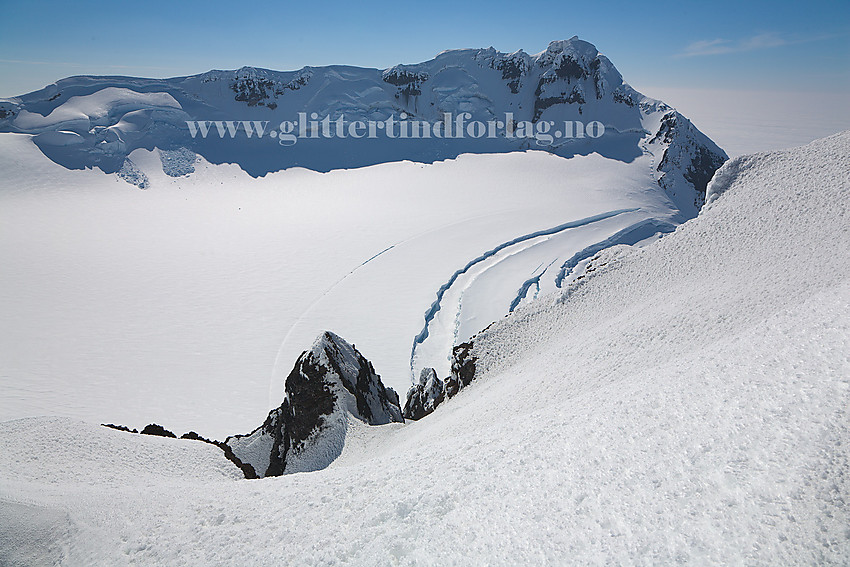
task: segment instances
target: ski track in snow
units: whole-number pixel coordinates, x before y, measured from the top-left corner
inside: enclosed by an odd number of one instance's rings
[[[278,350],[274,365],[269,387],[269,403],[270,407],[275,407],[278,398],[275,377],[278,373],[279,364],[282,362],[281,355],[293,332],[318,303],[320,302],[339,285],[361,268],[390,250],[406,241],[402,241],[389,246],[366,260],[340,278],[326,289],[313,301],[307,307],[290,327],[287,332]]]
[[[269,402],[271,407],[275,407],[276,399],[275,377],[277,373],[277,369],[281,360],[281,354],[292,334],[297,327],[319,302],[323,299],[335,288],[356,272],[356,271],[395,247],[402,242],[399,242],[388,247],[367,259],[328,287],[312,301],[291,326],[288,330],[278,350],[273,369],[272,377],[270,381],[269,394]]]

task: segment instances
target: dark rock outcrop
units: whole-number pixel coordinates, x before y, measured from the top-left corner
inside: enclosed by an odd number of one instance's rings
[[[397,87],[398,91],[397,95],[416,96],[421,94],[421,84],[429,79],[429,74],[407,69],[403,66],[397,66],[386,70],[382,74],[382,80]]]
[[[494,56],[490,64],[492,68],[502,72],[501,78],[505,81],[512,94],[519,94],[522,83],[522,78],[528,74],[531,58],[521,50],[516,53],[508,55],[500,54]]]
[[[461,389],[469,385],[475,376],[475,363],[477,358],[471,354],[473,346],[473,341],[471,340],[454,347],[452,352],[451,375],[445,381],[445,386],[446,396],[450,398],[454,397]]]
[[[278,104],[272,100],[284,95],[287,90],[294,91],[299,89],[307,84],[311,76],[309,69],[303,69],[288,80],[284,80],[277,74],[273,74],[266,70],[249,67],[244,67],[235,72],[235,76],[230,84],[230,88],[235,93],[234,100],[244,102],[249,106],[266,106],[274,111]],[[215,75],[208,74],[208,78],[212,79]]]
[[[708,138],[693,126],[689,120],[677,112],[671,110],[662,117],[658,130],[649,141],[647,145],[664,147],[662,156],[656,168],[659,175],[657,182],[668,194],[682,211],[687,211],[691,206],[697,212],[704,204],[707,185],[714,173],[728,159],[727,155]]]
[[[223,442],[208,439],[193,431],[183,434],[180,439],[199,441],[214,445],[223,451],[226,458],[236,465],[247,479],[281,475],[285,473],[316,470],[326,467],[342,452],[350,415],[371,426],[404,421],[396,392],[384,386],[372,365],[355,347],[333,333],[325,332],[315,342],[310,350],[302,353],[285,382],[285,398],[280,407],[271,411],[262,425],[249,434],[230,436]],[[175,434],[156,424],[149,424],[140,432],[121,425],[101,424],[106,427],[127,432],[176,438]]]
[[[443,381],[438,378],[434,368],[423,368],[420,374],[418,383],[411,387],[407,394],[407,400],[403,412],[404,419],[418,420],[427,415],[433,412],[435,408],[445,400],[445,387]]]
[[[106,424],[102,424],[102,426],[113,429],[126,432],[133,433],[140,433],[135,429],[131,429],[128,427],[123,425],[111,424],[112,423]]]
[[[174,438],[178,437],[172,432],[157,424],[150,424],[141,430],[141,434]]]
[[[249,434],[228,437],[225,443],[239,462],[251,466],[258,476],[278,476],[285,473],[316,470],[326,467],[342,452],[350,415],[371,426],[403,421],[397,394],[391,389],[385,388],[373,367],[352,345],[333,333],[325,332],[316,341],[310,350],[302,353],[286,380],[285,387],[285,398],[281,406],[271,411],[263,424]]]
[[[472,338],[468,341],[457,345],[453,349],[451,367],[451,375],[440,383],[433,368],[424,368],[420,374],[418,383],[410,388],[404,410],[404,419],[418,420],[430,414],[444,401],[453,397],[462,389],[470,384],[475,378],[476,365],[477,357],[472,354],[474,344]]]
[[[459,385],[459,389],[469,385],[475,376],[476,364],[477,357],[472,355],[473,341],[469,341],[458,345],[453,348],[451,368],[452,377]]]

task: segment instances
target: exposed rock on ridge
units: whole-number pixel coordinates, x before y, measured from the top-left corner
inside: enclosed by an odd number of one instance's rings
[[[316,341],[310,350],[302,353],[286,380],[286,396],[280,407],[271,411],[263,424],[251,433],[229,437],[225,443],[242,463],[249,464],[259,477],[280,475],[286,473],[317,470],[325,467],[341,454],[345,439],[349,415],[371,426],[403,421],[397,394],[390,388],[385,388],[370,363],[351,345],[333,333],[325,332]]]

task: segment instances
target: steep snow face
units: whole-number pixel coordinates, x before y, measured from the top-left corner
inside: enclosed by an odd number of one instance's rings
[[[252,466],[256,477],[277,476],[287,473],[319,470],[327,466],[340,455],[344,446],[349,414],[369,425],[381,425],[393,422],[403,422],[397,394],[391,389],[385,388],[373,367],[353,346],[331,332],[323,332],[310,350],[302,353],[286,380],[286,397],[282,405],[271,412],[263,425],[247,435],[229,437],[226,442],[241,463]]]
[[[13,537],[0,542],[26,541],[35,525],[46,537],[30,544],[29,557],[72,564],[201,564],[226,563],[322,565],[573,564],[692,564],[845,565],[850,561],[848,452],[850,393],[850,210],[850,132],[794,150],[746,157],[726,165],[708,191],[714,197],[700,216],[649,247],[616,247],[591,260],[593,269],[562,293],[519,309],[475,338],[476,380],[426,418],[403,425],[370,427],[351,419],[343,454],[325,471],[236,483],[205,472],[186,482],[159,471],[151,486],[134,483],[136,463],[114,458],[120,448],[132,457],[141,442],[164,451],[144,460],[153,469],[179,455],[164,453],[186,441],[130,435],[94,427],[71,445],[57,435],[75,428],[43,419],[0,424],[0,510]],[[91,451],[93,467],[70,470],[61,446],[101,445],[106,434],[124,444],[107,452]],[[42,428],[44,444],[31,445],[34,428]],[[123,470],[102,475],[98,461]]]
[[[677,340],[694,345],[720,338],[724,328],[733,328],[744,321],[723,312],[720,306],[730,304],[741,305],[751,317],[771,314],[793,300],[809,302],[808,296],[828,289],[842,297],[847,275],[848,256],[840,252],[848,237],[845,220],[847,213],[849,131],[795,149],[740,157],[730,160],[717,171],[707,189],[707,204],[698,218],[679,226],[673,234],[644,249],[612,247],[593,258],[580,280],[570,283],[563,292],[520,311],[476,336],[473,351],[485,367],[510,365],[513,358],[528,360],[530,350],[537,350],[571,324],[589,327],[592,320],[608,321],[620,310],[635,314],[651,303],[672,317],[705,318],[718,324],[702,325],[705,335],[685,326]],[[650,333],[638,317],[633,330],[622,329],[623,340],[633,333]],[[607,301],[592,305],[589,294],[606,294]],[[612,288],[630,281],[619,299]],[[660,260],[665,254],[676,262]],[[705,278],[704,286],[697,283],[699,278]]]
[[[686,121],[664,104],[645,97],[626,84],[617,69],[592,45],[576,38],[552,42],[544,52],[531,56],[520,51],[509,55],[490,49],[448,51],[417,65],[400,65],[383,70],[336,66],[281,72],[247,67],[234,71],[212,71],[200,75],[161,80],[120,77],[73,77],[12,100],[0,101],[0,132],[30,133],[43,153],[58,164],[75,169],[96,166],[143,188],[147,186],[127,157],[137,148],[194,151],[213,163],[236,163],[254,177],[296,166],[322,171],[405,160],[429,163],[465,154],[540,149],[565,157],[594,153],[628,163],[649,151],[656,155],[660,171],[668,172],[662,184],[686,214],[694,214],[712,172],[727,156],[689,124],[682,131],[674,126]],[[382,122],[377,135],[349,134],[351,123]],[[437,124],[448,115],[450,124],[437,133],[414,134],[414,123]],[[297,121],[298,143],[282,145],[283,121]],[[665,136],[658,137],[658,123],[666,123]],[[659,143],[649,148],[645,142],[651,138]],[[399,124],[386,127],[388,118]],[[336,119],[345,119],[338,130]],[[332,122],[320,125],[325,116]]]

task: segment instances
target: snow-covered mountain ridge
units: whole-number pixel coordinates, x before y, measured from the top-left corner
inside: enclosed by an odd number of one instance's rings
[[[283,72],[247,67],[233,71],[212,71],[199,75],[166,79],[80,76],[65,79],[38,91],[0,102],[0,132],[29,133],[44,155],[68,168],[98,167],[141,187],[148,187],[147,177],[128,156],[138,147],[163,151],[162,168],[172,176],[191,174],[194,153],[213,163],[236,163],[254,177],[296,166],[322,171],[405,160],[429,163],[468,153],[507,152],[540,148],[564,157],[595,153],[627,163],[649,151],[655,155],[660,184],[686,214],[692,215],[702,202],[706,182],[727,155],[668,105],[643,96],[628,85],[610,61],[589,43],[576,38],[552,42],[545,51],[533,56],[520,51],[509,55],[491,48],[446,51],[429,61],[413,65],[399,65],[383,70],[341,66],[306,67],[298,71]],[[411,139],[331,137],[300,139],[297,144],[283,148],[275,134],[249,137],[237,128],[245,124],[263,124],[267,133],[285,121],[294,121],[297,116],[379,122],[392,118],[434,123],[463,114],[468,122],[503,124],[493,136],[468,134]],[[509,122],[536,131],[534,124],[552,124],[546,136],[561,135],[541,144],[539,138],[505,133]],[[597,138],[583,134],[583,125],[593,122],[604,124],[604,134]],[[191,131],[186,122],[209,124],[214,134],[205,138]],[[229,121],[237,129],[228,137],[221,121]],[[222,135],[216,137],[213,122],[218,120]],[[313,132],[320,126],[315,121],[304,128]]]

